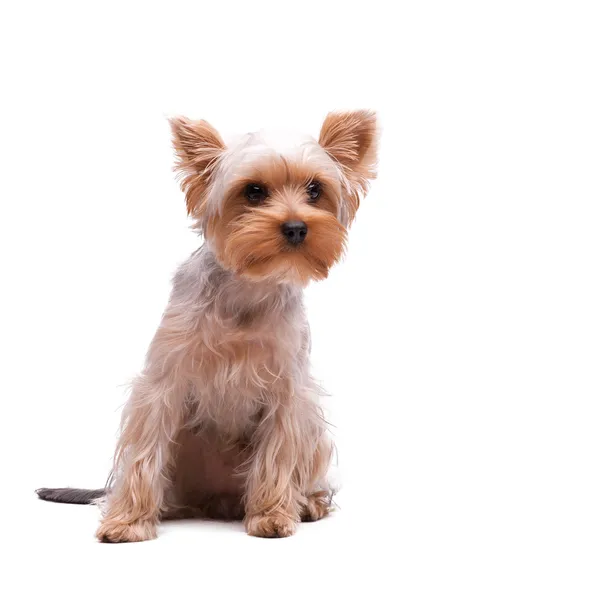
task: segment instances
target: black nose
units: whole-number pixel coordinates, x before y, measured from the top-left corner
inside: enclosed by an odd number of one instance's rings
[[[281,228],[283,234],[286,238],[288,242],[293,245],[299,244],[303,242],[307,234],[307,228],[306,224],[302,221],[288,221],[283,224]]]

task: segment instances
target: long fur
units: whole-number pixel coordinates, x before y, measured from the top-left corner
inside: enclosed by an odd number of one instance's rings
[[[374,178],[376,131],[374,115],[366,110],[353,113],[332,113],[325,121],[320,143],[306,137],[297,145],[274,145],[267,134],[251,134],[228,148],[209,123],[178,118],[171,122],[188,211],[207,241],[177,270],[170,299],[148,351],[144,369],[135,381],[123,414],[111,481],[102,502],[104,515],[96,536],[104,542],[139,541],[155,537],[159,519],[193,516],[244,518],[248,534],[269,537],[291,536],[300,520],[315,520],[328,514],[332,494],[326,477],[333,449],[319,402],[319,390],[309,374],[310,335],[302,300],[302,288],[310,280],[323,279],[343,254],[347,232],[369,179]],[[86,503],[99,499],[105,491],[53,490],[38,490],[41,499]],[[291,249],[281,234],[281,224],[299,218],[309,226],[304,244]],[[242,191],[249,182],[259,182],[268,192],[268,202],[250,207]],[[308,201],[307,184],[319,180],[323,192],[317,203]]]

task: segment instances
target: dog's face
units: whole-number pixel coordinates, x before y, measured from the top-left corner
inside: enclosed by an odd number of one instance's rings
[[[267,278],[305,285],[309,280],[323,279],[343,254],[347,229],[354,218],[361,197],[375,175],[377,131],[375,115],[367,110],[344,113],[330,113],[322,126],[319,141],[309,137],[274,138],[265,132],[250,134],[227,146],[216,131],[206,122],[176,118],[171,120],[175,148],[179,159],[178,168],[183,174],[182,186],[185,192],[188,210],[223,266],[243,277],[258,280]]]

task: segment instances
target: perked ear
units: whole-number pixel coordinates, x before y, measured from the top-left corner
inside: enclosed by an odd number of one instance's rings
[[[369,184],[376,176],[378,132],[376,113],[369,110],[357,110],[348,112],[333,112],[328,114],[322,126],[319,139],[319,143],[327,152],[342,168],[350,187],[345,195],[345,210],[343,214],[343,221],[348,224],[352,222],[360,204],[361,196],[365,195],[368,190]]]
[[[195,121],[182,117],[175,117],[169,120],[173,136],[173,144],[178,160],[175,169],[183,174],[181,186],[186,195],[186,202],[188,213],[198,218],[202,215],[208,187],[218,159],[225,148],[225,144],[218,133],[210,124],[203,120]]]
[[[346,175],[350,178],[351,182],[359,185],[362,192],[366,192],[368,182],[376,177],[377,149],[377,120],[375,112],[368,110],[357,110],[348,112],[333,112],[328,114],[322,126],[319,139],[320,145],[326,150],[328,154],[342,166]]]

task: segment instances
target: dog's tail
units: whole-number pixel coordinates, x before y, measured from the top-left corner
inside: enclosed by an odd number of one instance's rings
[[[72,504],[92,504],[94,500],[101,498],[106,494],[107,490],[104,488],[92,490],[88,489],[66,488],[40,488],[35,491],[40,499],[52,502]]]

